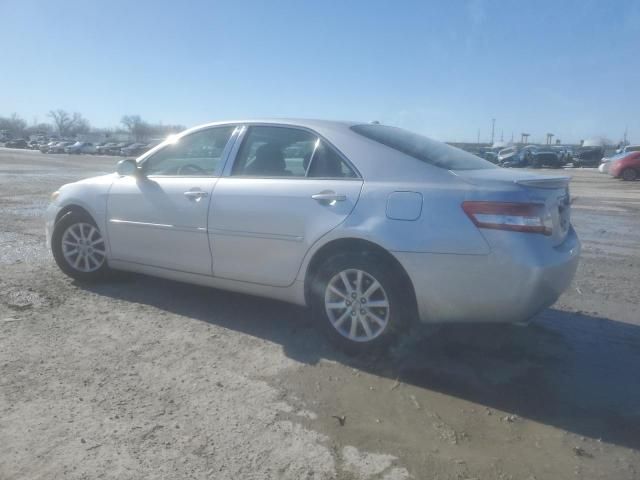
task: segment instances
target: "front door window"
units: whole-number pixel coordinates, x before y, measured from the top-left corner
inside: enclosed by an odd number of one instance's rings
[[[183,137],[174,143],[168,145],[145,160],[142,165],[143,171],[146,176],[162,175],[167,176],[214,176],[219,174],[220,164],[225,147],[234,130],[233,126],[212,128],[199,131]]]

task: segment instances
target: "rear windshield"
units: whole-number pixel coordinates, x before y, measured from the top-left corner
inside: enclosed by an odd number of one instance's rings
[[[351,126],[354,132],[429,164],[449,170],[466,170],[498,168],[491,163],[479,157],[441,142],[436,141],[415,133],[400,128],[382,125],[369,124]]]

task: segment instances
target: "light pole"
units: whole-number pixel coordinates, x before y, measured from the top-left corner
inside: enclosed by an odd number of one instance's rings
[[[494,141],[495,125],[496,119],[494,118],[492,118],[491,139],[491,143],[493,147]]]

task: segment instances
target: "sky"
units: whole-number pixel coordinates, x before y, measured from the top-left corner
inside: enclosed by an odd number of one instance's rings
[[[530,141],[542,141],[548,131],[566,143],[601,135],[618,142],[627,128],[630,140],[640,143],[640,0],[520,1],[456,0],[442,1],[271,0],[267,1],[135,0],[0,0],[0,117],[16,112],[28,121],[47,121],[47,111],[60,108],[81,113],[96,127],[115,127],[124,114],[138,114],[148,121],[191,126],[211,121],[255,117],[298,117],[381,122],[410,129],[440,140],[463,141],[489,140],[492,118],[496,118],[495,139],[519,139],[521,132],[531,133]]]

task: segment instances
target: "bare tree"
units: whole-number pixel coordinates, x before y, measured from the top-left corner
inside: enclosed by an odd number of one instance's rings
[[[140,141],[145,139],[149,135],[150,131],[150,126],[144,121],[143,121],[139,115],[126,115],[122,117],[121,122],[127,129],[129,133],[136,141]]]
[[[22,137],[25,133],[25,129],[27,125],[25,121],[14,112],[10,117],[0,117],[0,131],[7,131],[11,136],[15,138]]]
[[[51,110],[48,115],[54,122],[57,130],[60,136],[70,136],[88,132],[90,129],[90,124],[80,113],[76,112],[71,115],[64,110],[60,109],[56,110]]]
[[[64,136],[68,135],[68,131],[71,125],[71,118],[66,110],[59,109],[57,110],[52,110],[47,114],[53,121],[60,136]]]
[[[131,136],[133,138],[137,141],[142,141],[164,137],[170,134],[179,132],[184,130],[186,128],[181,125],[174,125],[152,124],[145,121],[138,115],[126,115],[121,118],[121,122],[125,127]]]
[[[83,117],[80,113],[74,112],[71,120],[71,124],[70,133],[73,135],[81,134],[85,134],[89,132],[90,128],[90,124],[88,120]]]
[[[47,123],[41,123],[35,123],[29,126],[25,130],[25,135],[29,136],[30,135],[49,135],[53,132],[53,128],[51,124]]]

